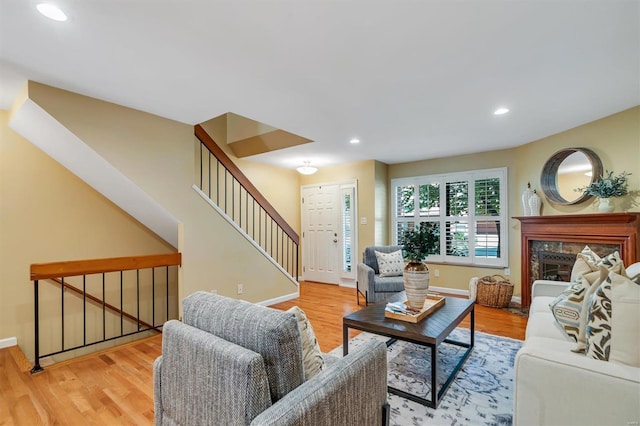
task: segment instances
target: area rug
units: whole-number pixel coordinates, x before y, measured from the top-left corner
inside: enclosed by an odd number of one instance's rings
[[[390,424],[398,426],[443,425],[511,425],[513,412],[513,366],[516,353],[522,345],[521,341],[476,332],[473,351],[442,399],[437,409],[432,409],[417,403],[389,393],[388,400],[391,406]],[[395,387],[418,395],[426,399],[430,399],[430,349],[411,343],[398,341],[388,348],[387,356],[388,366],[388,383]],[[439,347],[438,366],[438,378],[440,387],[455,366],[465,350],[455,345],[443,344]],[[374,339],[387,342],[388,338],[367,333],[362,333],[350,341],[349,352],[357,351],[367,340]],[[451,335],[451,339],[468,342],[469,331],[465,329],[456,329]],[[335,356],[342,357],[342,346],[329,352]]]

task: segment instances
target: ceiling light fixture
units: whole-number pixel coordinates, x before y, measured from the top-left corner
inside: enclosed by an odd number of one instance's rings
[[[350,141],[351,144],[356,144],[360,143],[360,139],[356,138],[352,138]]]
[[[300,174],[307,175],[311,175],[317,172],[318,168],[310,166],[310,161],[304,161],[303,163],[304,165],[296,169]]]
[[[39,3],[36,7],[39,12],[46,17],[53,20],[62,22],[67,21],[68,18],[64,12],[60,8],[55,5],[48,3]]]
[[[501,115],[505,114],[509,112],[509,109],[504,107],[500,107],[494,111],[494,115]]]

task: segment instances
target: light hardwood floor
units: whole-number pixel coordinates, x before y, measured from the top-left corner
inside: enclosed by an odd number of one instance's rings
[[[153,362],[161,353],[161,335],[139,341],[48,367],[44,372],[34,375],[28,372],[31,367],[18,347],[14,347],[0,350],[0,425],[21,425],[54,424],[74,425],[97,424],[105,425],[124,424],[153,425],[153,385],[152,368]],[[361,308],[356,303],[355,289],[315,283],[301,283],[301,298],[273,305],[279,309],[287,309],[294,305],[300,306],[307,314],[315,330],[321,349],[326,352],[342,344],[342,316]],[[526,319],[503,310],[476,306],[476,330],[492,334],[523,340]]]

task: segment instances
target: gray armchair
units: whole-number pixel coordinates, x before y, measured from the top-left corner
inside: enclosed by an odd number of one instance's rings
[[[360,294],[364,295],[366,304],[381,301],[387,298],[393,294],[404,290],[403,276],[383,277],[379,277],[379,272],[378,263],[375,255],[375,251],[386,253],[390,253],[402,249],[402,245],[394,245],[392,246],[374,246],[366,247],[363,253],[362,263],[359,263],[357,267],[357,303],[360,304],[359,300]]]
[[[163,328],[162,356],[154,362],[154,397],[156,425],[312,425],[388,424],[386,346],[381,342],[373,342],[343,358],[324,355],[326,366],[320,373],[307,381],[303,381],[302,343],[295,314],[276,310],[204,292],[196,292],[183,301],[183,322],[173,320],[166,323]]]

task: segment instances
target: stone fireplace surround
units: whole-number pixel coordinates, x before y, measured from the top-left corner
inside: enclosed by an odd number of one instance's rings
[[[640,261],[640,242],[638,235],[640,228],[640,212],[636,213],[606,213],[571,215],[531,216],[515,217],[521,224],[521,302],[523,307],[529,307],[531,300],[531,287],[534,280],[539,279],[539,263],[538,254],[543,252],[554,253],[577,254],[587,245],[600,256],[604,256],[617,249],[623,261],[627,265]]]

